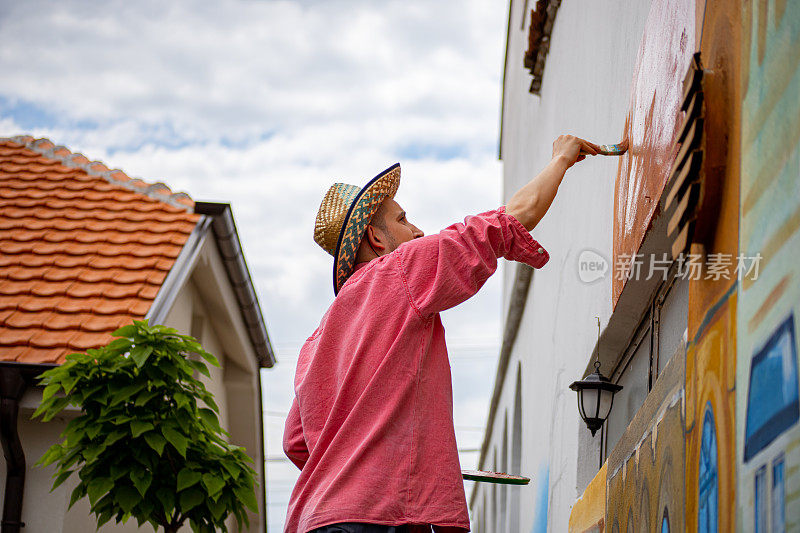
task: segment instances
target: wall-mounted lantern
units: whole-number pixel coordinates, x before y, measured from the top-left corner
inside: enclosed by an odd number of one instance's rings
[[[586,377],[586,379],[573,382],[569,387],[578,393],[578,404],[579,412],[593,436],[602,427],[612,408],[614,394],[624,387],[613,383],[600,373],[599,350],[600,322],[598,317],[598,354],[594,364],[595,372]]]

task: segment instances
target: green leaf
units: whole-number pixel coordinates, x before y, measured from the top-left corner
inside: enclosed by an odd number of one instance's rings
[[[144,469],[132,470],[129,476],[135,487],[144,498],[145,494],[151,483],[153,478],[152,473]]]
[[[131,341],[125,338],[118,338],[113,341],[106,346],[105,350],[107,355],[118,355],[129,351],[132,345]]]
[[[182,434],[177,431],[168,427],[161,428],[163,435],[181,455],[181,456],[185,457],[188,444],[187,440]]]
[[[125,485],[117,488],[114,493],[117,501],[125,513],[130,513],[133,508],[141,501],[142,497],[140,493],[137,490],[130,486]]]
[[[104,443],[106,447],[110,446],[122,438],[127,435],[127,433],[119,430],[116,430],[106,436]]]
[[[46,422],[49,421],[64,409],[70,403],[70,399],[66,397],[60,397],[62,398],[57,398],[48,406],[47,411],[42,418],[42,422]],[[36,413],[41,414],[38,409]]]
[[[200,350],[195,353],[197,353],[212,365],[216,367],[220,367],[220,364],[216,357],[210,353],[207,352],[203,350]]]
[[[223,459],[222,466],[224,467],[234,480],[238,478],[240,474],[240,468],[238,464],[234,461]]]
[[[137,366],[141,368],[147,360],[153,351],[153,346],[148,344],[149,345],[142,345],[140,344],[135,346],[131,349],[130,356],[136,364]]]
[[[69,509],[80,499],[85,495],[85,487],[83,483],[79,483],[77,487],[72,491],[68,509]]]
[[[221,499],[213,500],[208,501],[207,504],[212,513],[213,518],[218,521],[222,518],[224,513],[226,509],[225,505]]]
[[[82,453],[84,461],[87,463],[91,463],[95,461],[105,449],[105,445],[92,445],[85,448]]]
[[[130,465],[116,463],[111,465],[109,472],[112,480],[116,481],[118,479],[128,473],[131,467]]]
[[[154,432],[149,432],[144,434],[144,438],[148,445],[160,456],[162,455],[163,451],[166,441],[163,437]]]
[[[140,407],[144,405],[151,399],[159,393],[160,391],[154,389],[150,391],[144,391],[139,394],[135,402],[135,406]]]
[[[208,495],[212,497],[222,490],[225,485],[225,481],[221,478],[211,473],[207,473],[202,475],[202,485],[208,490]]]
[[[96,425],[90,426],[86,428],[85,433],[87,437],[91,440],[93,440],[103,429],[102,425],[98,424]]]
[[[114,486],[114,482],[109,478],[97,478],[88,483],[87,491],[91,504],[94,505],[98,500],[102,496],[112,489]]]
[[[185,514],[198,505],[204,500],[204,496],[203,492],[195,488],[193,488],[180,493],[179,499],[181,511]]]
[[[45,453],[35,464],[35,466],[46,466],[63,457],[63,449],[60,444],[55,444],[48,449]]]
[[[67,471],[62,472],[59,474],[54,482],[53,486],[50,491],[51,492],[57,488],[59,486],[67,479],[68,479],[73,472],[71,470],[67,470]]]
[[[43,402],[47,400],[53,396],[61,387],[61,383],[51,383],[45,387],[42,397]]]
[[[190,404],[191,398],[185,394],[178,392],[176,392],[173,396],[174,399],[178,408],[183,408]]]
[[[208,408],[201,408],[197,411],[199,416],[212,430],[217,430],[221,429],[219,423],[218,419],[214,411]]]
[[[137,330],[136,325],[128,324],[130,325],[123,326],[114,331],[112,335],[116,337],[133,337]]]
[[[212,396],[209,394],[204,400],[211,409],[216,412],[219,412],[219,408],[215,401],[214,401]]]
[[[177,477],[177,486],[176,490],[179,492],[183,491],[183,490],[192,486],[201,480],[201,474],[186,467],[184,467],[179,473]]]
[[[137,393],[141,390],[146,387],[147,383],[141,380],[137,383],[134,383],[130,385],[124,387],[114,392],[111,402],[111,407],[125,400],[129,400]]]
[[[240,486],[234,489],[234,493],[240,501],[244,503],[251,511],[258,512],[258,506],[253,487]]]
[[[69,376],[62,381],[62,385],[64,389],[65,395],[69,395],[77,382],[80,376]]]
[[[175,492],[169,489],[165,488],[159,488],[156,492],[156,496],[161,503],[163,508],[166,515],[170,515],[175,507]]]
[[[211,377],[209,371],[206,365],[202,361],[194,360],[188,360],[189,365],[199,372],[207,377]]]
[[[136,420],[132,420],[130,425],[132,438],[136,438],[143,433],[154,429],[154,425],[150,422]]]
[[[106,510],[101,513],[97,518],[97,530],[99,530],[101,526],[108,522],[112,518],[114,513],[110,510]]]

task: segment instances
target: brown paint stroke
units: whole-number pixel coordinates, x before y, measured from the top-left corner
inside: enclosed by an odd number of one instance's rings
[[[668,177],[668,172],[677,151],[672,145],[684,114],[680,110],[683,79],[695,48],[695,0],[653,0],[637,58],[624,137],[629,141],[630,149],[620,160],[615,190],[614,243],[615,270],[618,264],[617,258],[623,254],[631,255],[637,252],[657,210],[658,202]],[[615,275],[612,288],[613,306],[618,301],[624,282]]]

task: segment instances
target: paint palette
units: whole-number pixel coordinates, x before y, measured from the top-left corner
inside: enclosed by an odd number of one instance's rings
[[[487,471],[480,471],[462,470],[462,478],[465,480],[470,480],[480,482],[487,482],[501,484],[526,485],[530,482],[530,478],[502,473]]]

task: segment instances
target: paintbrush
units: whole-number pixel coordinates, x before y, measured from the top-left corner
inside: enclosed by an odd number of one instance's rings
[[[614,156],[618,156],[623,154],[627,151],[628,147],[628,142],[629,141],[625,140],[618,144],[611,144],[599,145],[600,149],[598,152],[598,155]],[[589,155],[588,152],[581,150],[580,155]]]

